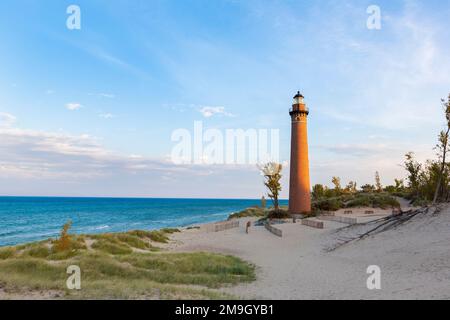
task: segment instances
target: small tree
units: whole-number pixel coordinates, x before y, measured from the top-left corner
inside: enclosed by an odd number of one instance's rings
[[[408,181],[409,187],[413,195],[415,196],[419,195],[420,191],[420,181],[422,169],[422,165],[415,160],[414,157],[414,152],[410,152],[405,155],[406,160],[405,161],[404,166],[408,173]]]
[[[61,231],[60,238],[55,241],[54,247],[57,252],[65,251],[71,248],[71,246],[72,242],[71,237],[68,232],[71,227],[72,223],[73,222],[69,220],[66,224],[64,224],[62,229]]]
[[[344,191],[347,194],[355,194],[357,191],[357,183],[353,181],[350,181],[345,188]]]
[[[375,183],[376,191],[379,193],[381,193],[383,189],[383,185],[382,187],[380,176],[378,171],[376,171],[375,175],[375,179],[376,185]]]
[[[333,185],[335,186],[334,189],[335,192],[338,197],[342,192],[341,181],[342,180],[338,177],[333,177],[332,180]]]
[[[275,210],[278,211],[279,209],[279,192],[282,190],[280,181],[282,176],[281,173],[282,169],[282,165],[274,162],[270,162],[260,167],[261,172],[265,179],[264,185],[268,188],[269,192],[268,193],[269,198],[272,200]]]
[[[433,199],[433,204],[437,201],[439,196],[442,195],[443,191],[442,189],[444,177],[444,172],[446,168],[446,158],[448,150],[450,129],[450,93],[446,102],[443,98],[442,103],[444,108],[446,120],[446,130],[441,132],[439,136],[439,142],[436,148],[438,151],[438,156],[441,163],[438,180]]]

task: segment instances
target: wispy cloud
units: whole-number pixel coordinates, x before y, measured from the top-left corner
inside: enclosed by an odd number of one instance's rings
[[[102,98],[114,99],[116,97],[115,94],[109,93],[91,93],[88,95],[92,96],[96,96]]]
[[[234,117],[234,115],[226,111],[224,107],[216,106],[218,107],[210,106],[204,106],[200,108],[199,111],[205,118],[209,118],[217,115],[229,117]]]
[[[70,110],[71,111],[79,110],[80,109],[84,107],[79,103],[67,103],[66,105],[66,109]]]
[[[99,116],[100,118],[107,119],[111,119],[116,117],[116,116],[110,113],[100,113]]]

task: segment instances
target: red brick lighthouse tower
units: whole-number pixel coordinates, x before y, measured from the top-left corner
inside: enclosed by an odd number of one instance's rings
[[[299,92],[295,95],[292,108],[290,114],[292,122],[291,143],[290,176],[289,205],[289,212],[293,214],[311,213],[311,208],[310,180],[309,167],[308,144],[307,127],[307,116],[309,115],[309,111],[304,102],[304,96]]]

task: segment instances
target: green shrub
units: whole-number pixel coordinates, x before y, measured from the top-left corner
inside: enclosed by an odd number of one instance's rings
[[[251,207],[236,213],[231,214],[228,218],[228,220],[241,218],[248,217],[263,217],[266,215],[266,211],[263,209],[259,207]]]
[[[424,207],[430,204],[432,202],[426,199],[421,198],[417,198],[413,200],[411,204],[414,206],[419,207]]]
[[[149,237],[152,241],[162,243],[167,243],[169,239],[167,235],[164,232],[160,231],[151,231]]]
[[[147,238],[155,242],[163,243],[167,243],[169,241],[169,237],[166,235],[171,233],[176,232],[175,229],[165,229],[170,231],[168,232],[164,231],[164,229],[160,231],[154,230],[156,231],[148,231],[136,230],[128,232],[128,234],[134,235],[140,238]]]
[[[38,258],[47,258],[50,254],[50,249],[44,245],[40,245],[32,247],[24,252],[24,255],[27,255],[31,257]]]
[[[56,261],[60,261],[69,259],[76,256],[77,255],[79,251],[77,250],[65,250],[67,251],[55,252],[54,252],[47,257],[48,260]]]
[[[286,219],[291,217],[288,211],[286,210],[278,209],[280,210],[271,210],[268,215],[268,218],[271,219]]]
[[[142,239],[145,238],[150,238],[150,231],[138,230],[135,230],[127,232],[128,234],[136,236]]]
[[[163,232],[169,234],[177,233],[182,232],[179,229],[175,228],[165,228],[161,230]]]
[[[312,208],[313,206],[313,211],[336,211],[342,208],[343,206],[342,200],[338,198],[329,198],[331,199],[327,199],[319,200],[313,203]]]
[[[348,208],[363,207],[370,207],[372,204],[372,202],[369,196],[359,196],[354,199],[347,202],[345,206]]]
[[[126,234],[117,234],[117,239],[123,243],[124,243],[132,247],[140,249],[147,249],[151,247],[149,243],[142,240],[139,237],[128,234],[124,233]]]
[[[112,239],[99,239],[101,240],[96,240],[96,241],[92,246],[92,248],[111,254],[116,255],[132,254],[132,249],[128,246],[123,244],[117,243],[113,243],[115,242],[110,240]]]
[[[14,256],[16,252],[16,249],[13,247],[6,247],[4,248],[0,248],[0,260],[5,260],[10,258]]]

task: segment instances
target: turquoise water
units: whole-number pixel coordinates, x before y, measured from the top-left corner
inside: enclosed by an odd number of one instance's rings
[[[227,218],[229,214],[246,208],[260,204],[260,200],[171,199],[142,199],[108,198],[57,198],[35,197],[0,197],[0,246],[12,245],[57,237],[62,226],[70,219],[73,223],[71,233],[100,233],[125,231],[138,229],[147,230],[159,229],[167,227],[180,227],[203,223],[219,221]],[[281,201],[282,206],[288,201]]]

